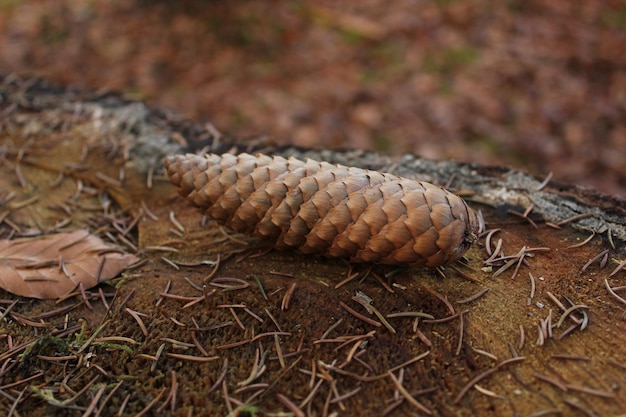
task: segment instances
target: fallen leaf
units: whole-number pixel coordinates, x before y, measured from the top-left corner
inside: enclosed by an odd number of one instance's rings
[[[53,299],[68,293],[82,283],[87,290],[103,281],[114,277],[131,264],[139,260],[136,256],[123,253],[115,246],[105,242],[85,229],[80,229],[69,233],[59,233],[41,237],[10,240],[0,240],[0,288],[17,295],[42,299]]]

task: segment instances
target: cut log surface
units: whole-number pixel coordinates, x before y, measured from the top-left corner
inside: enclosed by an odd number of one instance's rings
[[[412,156],[395,158],[357,151],[339,152],[267,147],[254,149],[196,123],[178,119],[113,94],[84,92],[53,86],[41,80],[10,76],[0,79],[0,238],[9,239],[85,229],[146,262],[93,290],[78,289],[59,302],[27,299],[0,291],[0,414],[29,415],[216,415],[269,414],[367,416],[435,415],[440,416],[614,416],[626,414],[626,203],[621,199],[511,169],[425,160]],[[244,206],[247,196],[264,191],[268,207],[280,208],[270,176],[244,190],[223,164],[241,169],[241,158],[259,163],[266,154],[268,163],[326,167],[333,176],[375,171],[431,190],[413,179],[432,183],[438,198],[443,185],[467,203],[447,201],[447,208],[469,206],[483,232],[460,260],[436,269],[352,262],[326,257],[335,243],[324,232],[302,253],[272,250],[265,240],[249,236],[250,231],[284,243],[292,224],[271,221],[253,209],[237,219],[232,204]],[[166,155],[175,155],[177,173],[182,163],[206,156],[183,157],[201,150],[219,159],[220,172],[214,175],[202,163],[191,180],[178,179],[186,195],[209,211],[205,213],[177,193],[162,165]],[[342,195],[358,191],[358,183],[329,193],[328,212],[341,209]],[[285,176],[279,184],[292,184]]]

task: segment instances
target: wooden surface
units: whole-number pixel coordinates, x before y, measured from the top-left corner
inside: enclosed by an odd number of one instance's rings
[[[517,260],[502,273],[496,273],[509,259],[487,266],[486,233],[467,254],[467,261],[438,271],[349,264],[340,261],[267,250],[262,243],[220,228],[179,197],[163,175],[160,164],[163,155],[206,147],[215,152],[243,148],[190,122],[174,119],[118,97],[57,89],[37,80],[5,79],[0,83],[0,193],[3,239],[18,229],[20,234],[49,233],[85,226],[114,238],[130,252],[133,244],[146,262],[112,283],[88,291],[89,307],[80,294],[62,302],[25,300],[0,290],[0,391],[0,414],[29,415],[116,415],[133,415],[145,409],[148,415],[224,415],[246,411],[252,415],[288,412],[305,415],[359,415],[524,416],[612,416],[626,413],[626,306],[606,288],[625,286],[626,269],[609,276],[625,258],[625,201],[554,181],[541,188],[541,181],[515,170],[426,161],[410,156],[396,160],[358,152],[336,153],[289,149],[260,149],[285,155],[293,154],[412,176],[450,186],[483,213],[487,231],[499,229],[490,236],[492,249],[501,238],[504,255],[515,256],[524,247],[529,254],[516,272]],[[390,326],[353,299],[358,291],[368,296]],[[593,215],[556,228],[548,226],[582,213]],[[585,268],[588,261],[607,249],[606,265],[602,267],[602,257]],[[122,226],[133,226],[123,240],[113,218]],[[345,305],[378,324],[370,324],[348,312]],[[389,317],[395,313],[419,313],[415,316]],[[529,219],[519,216],[532,204]],[[593,234],[591,241],[573,248]],[[566,318],[562,313],[577,305]]]

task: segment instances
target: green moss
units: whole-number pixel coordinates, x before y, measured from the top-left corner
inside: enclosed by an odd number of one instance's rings
[[[434,3],[441,8],[444,8],[456,2],[458,0],[435,0]]]
[[[91,344],[93,345],[100,346],[108,350],[116,350],[125,352],[131,355],[134,353],[133,349],[129,346],[116,343],[106,342],[95,342]]]
[[[626,5],[624,5],[617,10],[604,12],[602,15],[602,22],[607,26],[614,29],[626,29]]]
[[[34,385],[31,385],[30,388],[32,391],[34,397],[43,399],[45,401],[49,404],[61,407],[64,407],[65,405],[63,402],[55,398],[52,389],[42,389]]]
[[[5,12],[10,12],[23,1],[19,0],[0,0],[0,11]]]
[[[230,122],[231,126],[235,127],[236,128],[241,128],[247,126],[249,123],[248,119],[243,112],[235,110],[231,113]]]
[[[360,32],[354,31],[344,28],[340,28],[339,32],[343,41],[349,45],[353,46],[357,46],[366,40],[366,39]]]
[[[381,75],[379,69],[375,69],[371,68],[373,69],[368,69],[361,71],[359,75],[360,77],[360,81],[362,85],[371,85],[377,82],[381,79]]]
[[[469,143],[471,143],[473,148],[478,148],[482,151],[487,154],[495,155],[499,153],[499,148],[498,141],[494,138],[490,136],[486,135],[476,135],[468,140]]]
[[[393,139],[383,135],[378,135],[373,138],[373,145],[375,150],[382,153],[388,153],[392,151],[393,147]]]
[[[82,321],[81,326],[81,331],[75,334],[74,335],[74,341],[71,343],[73,347],[80,348],[85,342],[88,338],[86,334],[87,328],[87,323],[86,321]]]
[[[21,361],[27,361],[41,354],[48,356],[52,356],[56,354],[64,355],[68,355],[70,351],[68,341],[65,339],[49,335],[43,335],[36,340],[36,342],[27,347],[24,352],[20,356]]]
[[[430,56],[425,61],[423,68],[425,71],[433,73],[442,74],[449,73],[470,65],[478,60],[480,55],[477,49],[466,45],[465,47],[451,48]]]
[[[122,374],[115,377],[119,380],[128,381],[137,381],[139,380],[139,376],[134,375]]]
[[[62,44],[69,38],[69,33],[67,29],[59,27],[45,14],[41,19],[41,23],[43,29],[41,34],[43,43],[48,46],[53,46]]]
[[[236,408],[232,413],[228,414],[228,417],[243,416],[255,417],[263,415],[263,411],[255,405],[246,404]]]
[[[286,31],[282,20],[270,18],[251,3],[250,7],[232,8],[216,5],[213,13],[199,12],[204,13],[206,30],[211,34],[217,37],[222,43],[253,52],[258,57],[275,57],[282,52],[281,45],[285,35]]]

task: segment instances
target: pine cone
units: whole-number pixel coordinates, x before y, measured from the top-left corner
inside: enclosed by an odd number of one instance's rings
[[[370,262],[383,264],[436,267],[459,259],[476,239],[478,224],[475,212],[459,197],[435,185],[386,173],[314,161],[314,160],[243,154],[175,155],[166,158],[165,165],[172,183],[180,188],[181,194],[206,211],[209,216],[240,232],[255,234],[273,242],[277,249],[295,248],[302,253],[317,253],[332,257],[348,258],[353,262]]]

